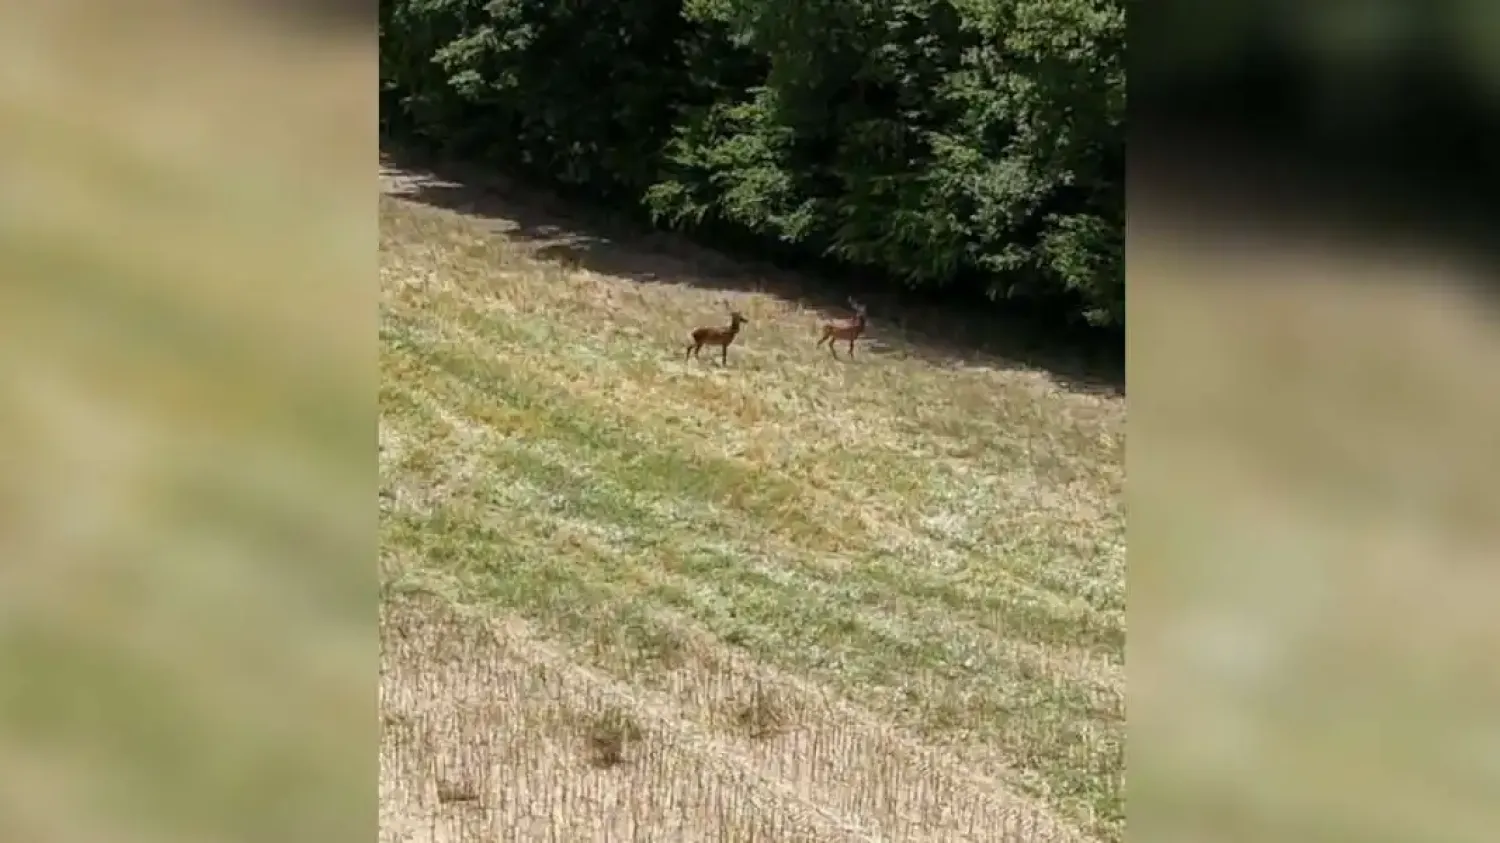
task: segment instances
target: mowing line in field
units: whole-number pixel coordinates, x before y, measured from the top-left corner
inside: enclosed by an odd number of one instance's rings
[[[964,623],[1004,634],[1003,613],[1009,606],[992,604],[972,607],[962,594],[942,583],[932,584],[928,573],[923,580],[904,575],[911,567],[900,564],[905,560],[889,560],[874,552],[858,555],[853,564],[831,569],[819,563],[818,558],[801,552],[798,548],[781,545],[775,537],[757,533],[753,523],[722,516],[712,505],[696,499],[686,502],[673,501],[657,520],[675,518],[703,525],[705,535],[742,535],[742,546],[729,552],[749,559],[767,552],[792,561],[792,567],[823,582],[811,583],[804,579],[793,587],[812,587],[825,594],[837,594],[843,602],[855,602],[927,619],[961,635]],[[621,522],[614,530],[624,536],[632,532],[631,524],[651,517],[650,510],[662,510],[663,499],[641,493],[639,484],[624,485],[598,470],[597,462],[593,470],[577,469],[556,481],[574,486],[573,493],[612,506],[619,501],[632,497],[646,501],[637,510],[594,513]],[[463,447],[471,455],[480,447],[484,437],[476,432]],[[1090,682],[1089,677],[1110,677],[1110,672],[1101,665],[1077,679]],[[937,597],[945,606],[938,608],[914,598],[924,595]],[[556,473],[556,467],[532,464],[532,470]],[[1106,686],[1120,687],[1118,675]],[[556,449],[565,453],[576,453],[573,449]],[[513,440],[501,440],[510,446]]]
[[[520,410],[546,421],[531,425],[554,437],[565,434],[568,451],[587,454],[586,460],[636,494],[664,499],[725,500],[753,518],[720,520],[712,533],[775,524],[774,533],[784,532],[789,522],[796,530],[791,537],[796,547],[837,552],[878,545],[878,540],[847,529],[834,533],[806,516],[819,509],[797,487],[759,469],[712,455],[702,457],[678,450],[664,451],[638,438],[605,407],[585,405],[512,367],[490,364],[447,350],[459,343],[427,338],[413,329],[401,347],[448,376],[442,380],[446,393],[479,408],[486,398],[498,403],[500,409],[480,409],[488,416]],[[939,578],[930,566],[894,559],[901,571],[890,574],[909,587],[930,590],[956,611],[965,611],[1042,636],[1036,643],[1087,649],[1105,658],[1117,657],[1123,648],[1123,632],[1117,621],[1099,616],[1085,604],[1036,587],[994,566],[987,581],[978,584],[980,590]],[[890,555],[868,556],[864,561],[878,565]]]
[[[765,572],[740,569],[747,555],[685,553],[666,541],[641,548],[649,558],[628,565],[620,548],[597,544],[583,548],[575,535],[557,533],[556,523],[543,517],[508,518],[506,523],[486,527],[464,520],[459,508],[471,499],[457,495],[442,512],[437,531],[431,518],[388,520],[388,528],[409,537],[387,534],[386,543],[409,548],[414,538],[427,561],[467,572],[469,587],[483,599],[529,615],[570,622],[573,636],[587,634],[587,624],[578,609],[625,596],[677,606],[703,620],[717,635],[779,662],[814,671],[880,708],[892,709],[890,693],[908,687],[924,687],[928,698],[970,700],[938,722],[920,700],[897,702],[900,718],[921,728],[966,734],[968,740],[993,740],[1039,770],[1056,796],[1095,784],[1073,780],[1071,773],[1090,750],[1056,725],[1071,718],[1098,717],[1097,699],[1052,680],[1053,691],[1041,697],[1015,697],[1016,690],[1040,691],[1034,666],[1016,664],[1008,652],[977,656],[957,650],[945,634],[924,631],[916,638],[892,634],[899,621],[883,623],[808,594],[804,588],[767,578]],[[571,469],[514,451],[501,461],[533,482],[546,477],[554,499],[577,517],[605,522],[605,533],[621,538],[639,532],[660,536],[665,526],[651,524],[652,513],[595,482],[574,486],[572,497],[554,484],[572,477]],[[515,493],[528,488],[501,476],[475,495],[478,508],[491,513],[523,512],[525,504]],[[960,663],[972,658],[973,670],[945,676],[921,665]],[[425,536],[457,536],[455,544],[421,542]],[[1023,685],[1001,684],[1006,676],[1034,677]],[[649,560],[652,556],[675,571],[665,575]]]
[[[808,412],[789,416],[776,410],[786,400],[786,385],[766,380],[764,373],[744,373],[747,383],[703,377],[672,378],[653,348],[642,366],[641,337],[632,336],[616,342],[593,333],[575,334],[557,326],[516,325],[516,311],[484,306],[494,300],[435,284],[445,332],[457,347],[493,349],[495,355],[525,358],[528,378],[567,384],[571,392],[630,420],[638,431],[671,430],[675,441],[691,440],[700,449],[754,460],[777,475],[795,472],[804,495],[815,489],[861,500],[860,521],[879,513],[873,529],[936,537],[940,542],[958,539],[981,552],[986,545],[1003,550],[1016,531],[1031,532],[1039,515],[1046,515],[1049,541],[1065,540],[1074,563],[1085,563],[1079,577],[1066,577],[1056,565],[1038,564],[1029,569],[1041,581],[1059,586],[1059,593],[1078,595],[1083,581],[1097,584],[1082,590],[1084,599],[1118,617],[1123,615],[1123,559],[1118,539],[1124,528],[1118,508],[1118,475],[1113,472],[1109,500],[1081,492],[1062,446],[1029,436],[1025,447],[1014,445],[1002,424],[986,424],[966,441],[947,441],[918,426],[922,438],[900,439],[901,428],[911,428],[913,415],[938,428],[954,424],[915,398],[897,418],[856,391],[823,396],[815,384],[806,387],[818,397]],[[969,530],[954,536],[952,523],[934,524],[923,511],[953,512],[970,509]],[[1091,422],[1069,440],[1110,438]],[[965,453],[962,460],[945,453],[913,453],[913,447]],[[550,347],[545,358],[523,353],[522,348]],[[1036,473],[1047,461],[1060,465],[1044,478]],[[433,314],[424,308],[411,317],[432,324]],[[760,398],[761,392],[783,395],[776,404]],[[774,443],[765,442],[767,425],[779,435]],[[792,374],[798,361],[785,360]],[[896,491],[902,498],[884,499]]]

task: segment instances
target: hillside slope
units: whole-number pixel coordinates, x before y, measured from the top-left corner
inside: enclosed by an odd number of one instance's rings
[[[544,261],[499,223],[381,196],[381,530],[385,609],[384,839],[451,838],[460,822],[521,822],[514,784],[529,773],[571,783],[554,795],[551,828],[598,839],[630,839],[630,828],[655,828],[653,839],[711,839],[988,840],[1119,839],[1123,833],[1124,637],[1123,399],[1061,390],[1043,373],[935,362],[873,319],[874,344],[841,361],[813,347],[820,315],[773,296],[637,281]],[[687,330],[723,321],[727,304],[750,318],[723,367],[715,354],[683,362]],[[453,762],[469,785],[442,784],[439,759],[480,732],[500,741],[488,723],[534,722],[508,748]],[[663,816],[706,811],[692,831],[665,832]],[[440,800],[439,785],[474,791]]]

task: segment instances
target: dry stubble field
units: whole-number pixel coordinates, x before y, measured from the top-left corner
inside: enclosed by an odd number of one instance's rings
[[[382,829],[382,841],[536,840],[849,841],[1117,841],[1123,836],[1124,640],[1123,398],[1067,392],[1041,373],[940,362],[906,348],[874,312],[872,331],[889,352],[840,362],[813,348],[819,314],[765,293],[726,293],[629,280],[544,261],[500,224],[383,194],[380,205],[381,255]],[[751,319],[728,361],[682,362],[685,328],[722,319],[725,298]]]

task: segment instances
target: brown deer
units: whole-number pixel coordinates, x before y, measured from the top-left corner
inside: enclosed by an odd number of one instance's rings
[[[853,357],[855,340],[862,335],[866,327],[866,308],[851,298],[849,302],[855,314],[852,319],[830,321],[823,324],[821,336],[816,345],[820,346],[827,341],[831,354],[837,359],[835,345],[836,341],[847,341],[849,356]]]
[[[727,366],[727,350],[738,334],[742,325],[750,321],[737,311],[730,310],[730,324],[726,327],[700,327],[693,330],[691,334],[692,341],[687,346],[685,361],[698,354],[704,345],[721,347],[721,363]]]

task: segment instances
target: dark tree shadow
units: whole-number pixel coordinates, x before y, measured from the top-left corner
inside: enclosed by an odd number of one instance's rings
[[[537,259],[646,283],[672,284],[728,292],[765,292],[837,319],[849,315],[847,300],[856,296],[868,309],[870,326],[858,352],[921,358],[937,366],[1046,371],[1062,388],[1081,393],[1121,396],[1125,394],[1123,340],[1099,332],[1042,324],[1035,319],[937,301],[935,296],[899,290],[873,290],[867,285],[785,269],[762,259],[735,257],[691,243],[679,234],[654,230],[619,213],[573,201],[477,166],[440,161],[412,152],[381,149],[381,180],[385,194],[482,218],[512,240],[527,244]]]

